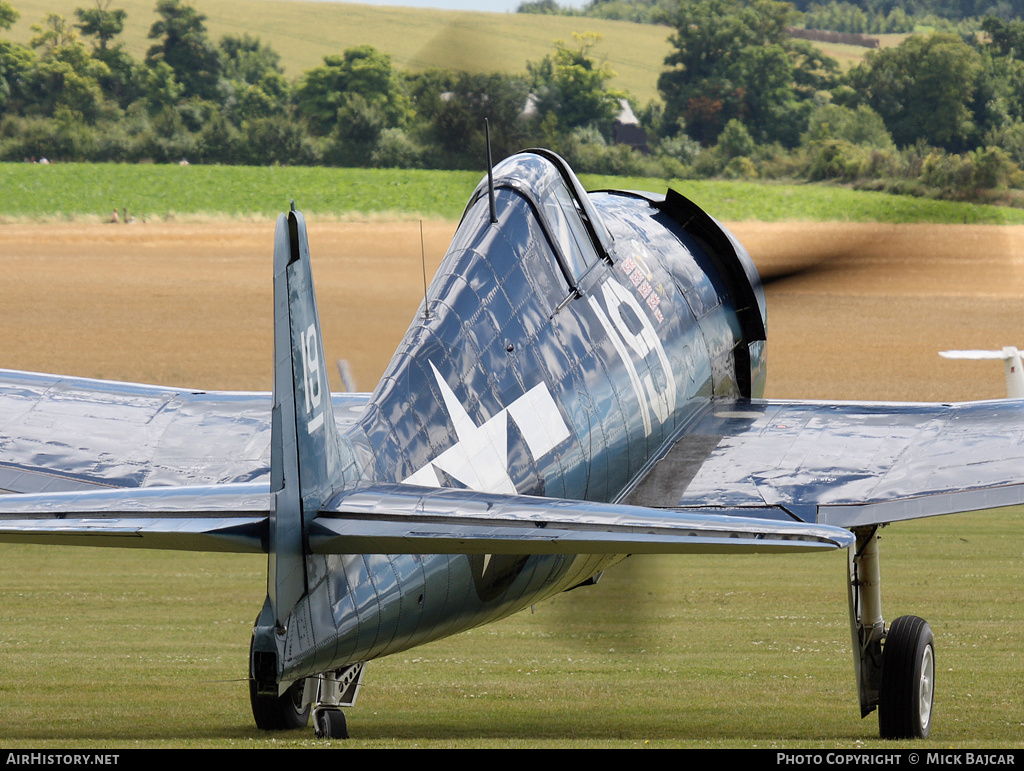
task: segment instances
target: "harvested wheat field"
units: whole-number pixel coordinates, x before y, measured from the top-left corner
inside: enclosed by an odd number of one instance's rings
[[[1023,344],[1018,334],[1024,320],[1024,227],[782,223],[743,223],[732,225],[769,283],[769,397],[911,400],[961,400],[1004,396],[1002,362],[950,362],[936,354],[943,348],[991,348]],[[6,332],[0,367],[213,389],[269,389],[271,384],[271,269],[274,223],[225,223],[213,224],[143,224],[127,226],[91,224],[9,225],[0,230],[5,291],[0,320]],[[418,222],[335,223],[311,221],[309,234],[327,357],[350,359],[359,389],[373,388],[424,293]],[[443,254],[455,226],[450,222],[423,224],[428,278]]]

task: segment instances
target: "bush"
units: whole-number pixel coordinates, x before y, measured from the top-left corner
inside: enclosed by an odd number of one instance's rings
[[[867,175],[871,157],[871,150],[840,139],[831,139],[812,143],[807,149],[807,163],[804,173],[809,181],[835,180],[849,182]]]
[[[974,170],[974,182],[976,187],[992,190],[1004,190],[1008,187],[1020,187],[1022,179],[1022,171],[1004,150],[999,147],[979,148],[970,154]]]
[[[975,182],[974,168],[970,158],[955,154],[950,154],[940,149],[932,151],[923,161],[921,176],[921,181],[929,187],[936,188],[943,194],[958,198],[963,197],[977,186]]]
[[[748,157],[755,151],[756,143],[743,123],[736,119],[732,119],[727,124],[719,136],[716,145],[721,157],[726,161],[742,157]]]
[[[376,147],[371,156],[372,166],[380,168],[420,168],[422,164],[423,149],[410,139],[402,129],[396,128],[389,128],[381,131]]]
[[[750,180],[758,178],[758,170],[755,164],[750,158],[741,156],[732,158],[726,165],[722,173],[727,179],[736,179]]]

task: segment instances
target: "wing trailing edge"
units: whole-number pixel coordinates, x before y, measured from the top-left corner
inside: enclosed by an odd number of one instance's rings
[[[342,494],[327,503],[310,527],[309,542],[313,553],[572,554],[798,552],[845,548],[855,540],[850,532],[842,528],[757,517],[758,509],[729,510],[712,514],[702,511],[679,509],[665,510],[626,505],[491,494],[448,488],[425,488],[408,485],[379,485]],[[778,512],[764,512],[767,517]]]

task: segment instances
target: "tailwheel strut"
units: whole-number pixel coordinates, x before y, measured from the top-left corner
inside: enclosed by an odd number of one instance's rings
[[[366,663],[361,662],[341,669],[322,673],[317,679],[317,687],[313,713],[315,731],[317,739],[349,739],[346,717],[341,707],[353,706],[358,695]]]

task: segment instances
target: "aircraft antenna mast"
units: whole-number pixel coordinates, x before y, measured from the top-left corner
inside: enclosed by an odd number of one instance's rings
[[[488,190],[490,213],[490,220],[492,224],[497,224],[497,220],[492,167],[492,158],[489,125],[489,120],[485,118],[486,155],[488,180]]]
[[[424,314],[425,318],[429,318],[429,306],[427,294],[427,281],[425,265],[425,249],[424,240],[422,218],[419,222],[421,245],[421,263],[423,276],[424,292]]]

